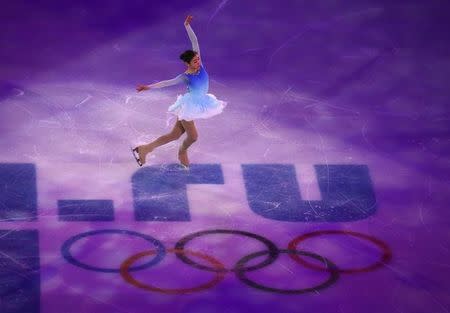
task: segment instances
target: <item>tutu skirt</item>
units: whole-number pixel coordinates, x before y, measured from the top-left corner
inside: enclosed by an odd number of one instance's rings
[[[177,116],[179,120],[184,120],[189,121],[202,118],[203,119],[212,117],[221,113],[227,104],[225,101],[218,100],[213,94],[205,93],[207,94],[199,93],[195,93],[189,92],[178,96],[174,104],[171,105],[168,109],[169,114]]]

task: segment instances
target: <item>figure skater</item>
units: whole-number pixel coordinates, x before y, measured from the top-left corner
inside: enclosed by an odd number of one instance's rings
[[[133,155],[140,167],[146,163],[146,155],[158,147],[165,144],[178,139],[185,131],[187,136],[178,150],[178,158],[182,166],[187,170],[189,166],[189,160],[187,152],[188,148],[198,139],[198,135],[194,121],[195,119],[204,118],[208,118],[220,114],[227,103],[218,99],[212,94],[208,93],[209,83],[208,75],[202,63],[198,42],[195,34],[190,25],[192,18],[190,14],[186,19],[184,23],[188,36],[192,44],[192,50],[187,50],[180,55],[180,59],[185,63],[187,67],[186,71],[172,79],[163,81],[149,85],[140,85],[135,89],[139,92],[155,88],[161,88],[182,83],[186,83],[188,92],[178,96],[175,103],[168,107],[168,113],[172,114],[178,118],[171,132],[161,136],[149,144],[139,146],[132,149]]]

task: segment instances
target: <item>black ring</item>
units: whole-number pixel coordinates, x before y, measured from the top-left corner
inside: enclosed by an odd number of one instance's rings
[[[240,271],[251,271],[259,269],[271,264],[276,260],[279,254],[279,250],[273,242],[259,235],[244,231],[236,230],[218,229],[210,230],[202,231],[190,234],[182,238],[176,243],[175,248],[177,250],[183,250],[187,243],[195,238],[205,235],[214,234],[236,234],[255,239],[262,242],[266,245],[268,249],[266,252],[269,255],[267,259],[262,262],[258,264],[240,269]],[[236,267],[229,269],[218,269],[208,266],[197,263],[189,258],[184,254],[180,252],[175,254],[180,260],[189,265],[195,268],[215,272],[233,272],[237,271]]]
[[[247,262],[257,257],[264,255],[268,253],[268,251],[262,251],[250,254],[244,257],[238,261],[235,268],[237,269],[236,274],[239,280],[253,288],[274,293],[285,294],[300,294],[310,292],[314,292],[329,287],[337,281],[339,277],[339,272],[337,266],[329,260],[321,256],[311,252],[304,251],[298,250],[280,249],[278,253],[297,254],[311,257],[320,261],[324,263],[330,273],[329,279],[323,283],[313,287],[301,289],[279,289],[265,286],[257,283],[251,280],[245,276],[245,270],[242,270]]]

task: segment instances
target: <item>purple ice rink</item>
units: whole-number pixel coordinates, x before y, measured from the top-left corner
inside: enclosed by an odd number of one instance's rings
[[[0,10],[0,313],[193,313],[290,312],[450,313],[450,231],[449,154],[450,4],[444,1],[404,1],[194,0],[26,1],[3,1]],[[188,172],[177,166],[177,150],[183,138],[151,152],[144,167],[137,166],[129,147],[144,144],[171,130],[165,111],[186,88],[180,85],[137,93],[135,86],[173,78],[186,69],[177,56],[191,46],[182,22],[189,13],[194,16],[192,27],[198,36],[203,62],[210,76],[210,92],[229,104],[221,115],[196,122],[199,138],[188,151],[192,166]]]

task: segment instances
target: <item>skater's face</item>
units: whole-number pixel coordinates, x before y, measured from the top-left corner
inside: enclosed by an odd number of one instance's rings
[[[200,58],[198,54],[196,54],[189,64],[189,67],[194,68],[192,69],[198,70],[200,68],[201,62]]]

